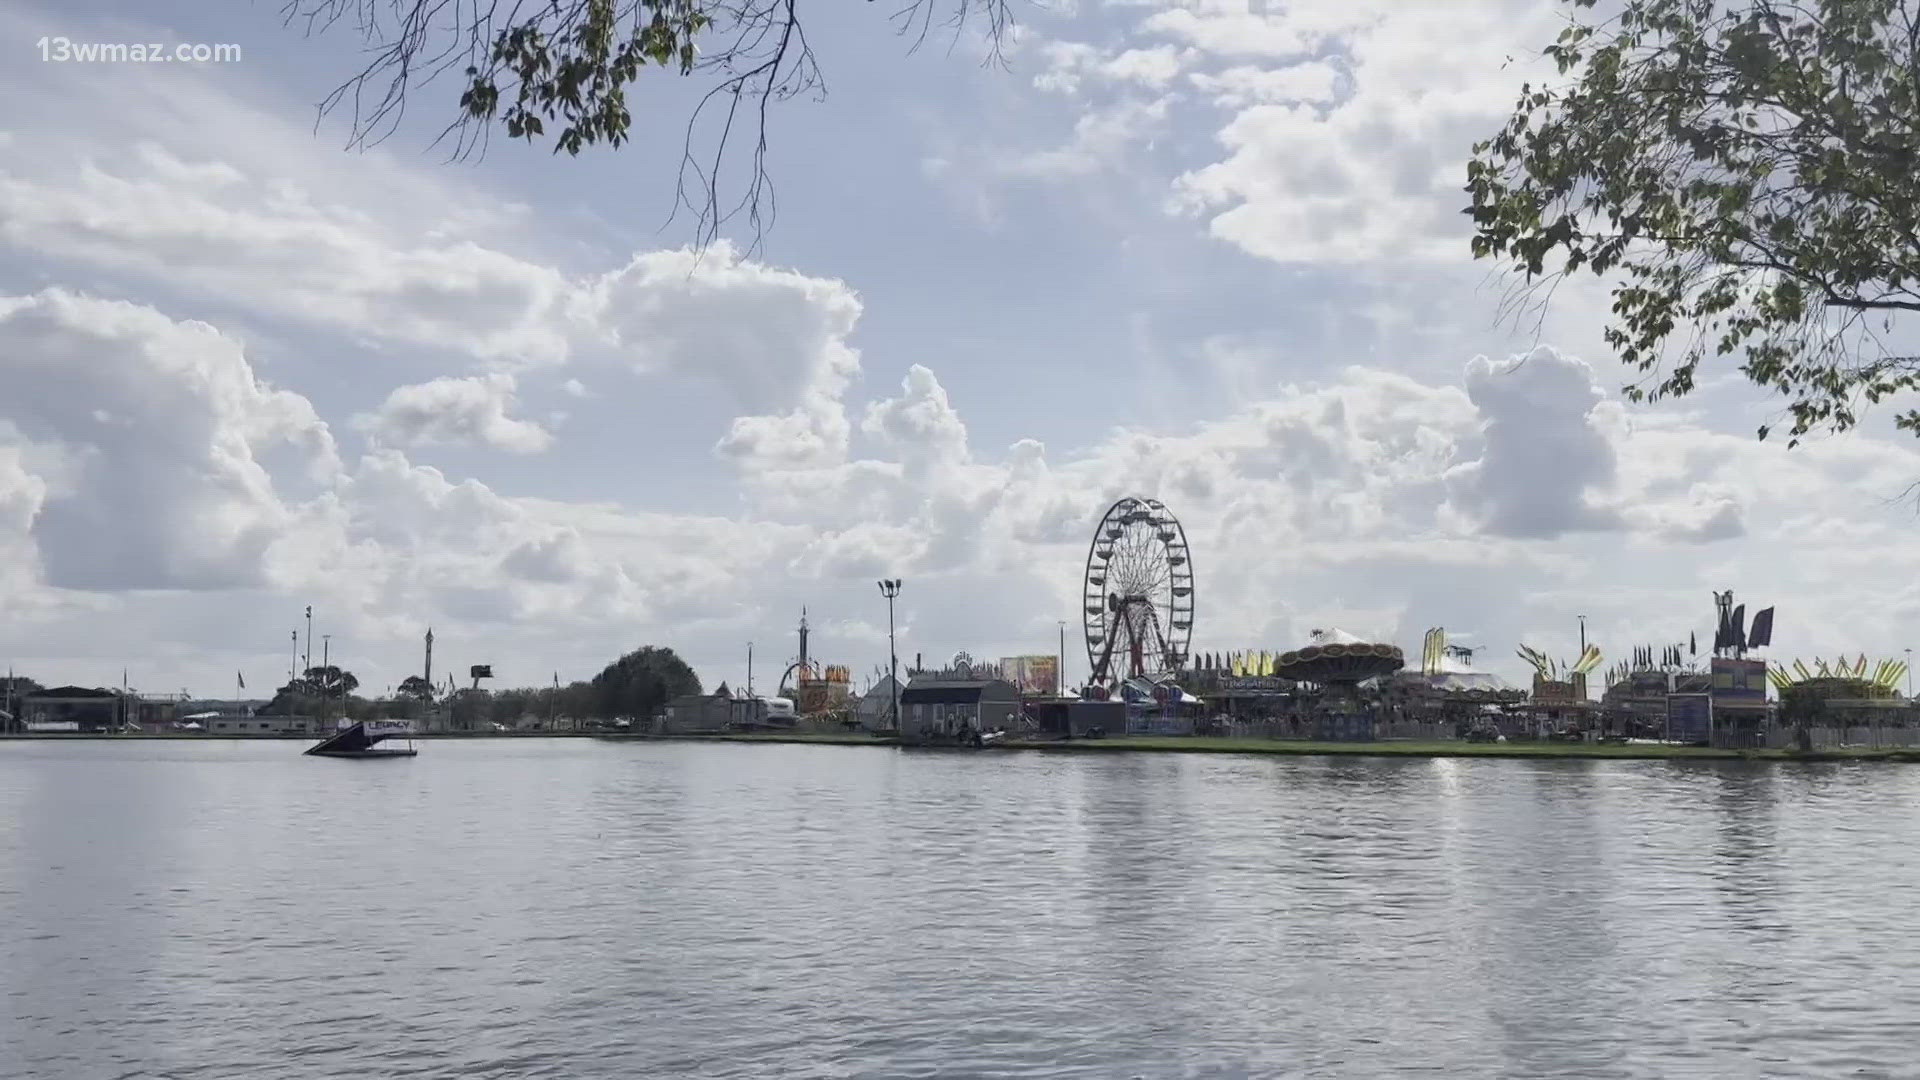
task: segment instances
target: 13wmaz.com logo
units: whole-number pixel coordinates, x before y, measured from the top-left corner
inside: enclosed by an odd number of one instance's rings
[[[175,62],[198,63],[228,63],[241,61],[242,56],[241,46],[233,43],[184,43],[170,46],[164,43],[122,43],[76,42],[64,36],[41,37],[37,43],[42,62],[115,63],[154,63]]]

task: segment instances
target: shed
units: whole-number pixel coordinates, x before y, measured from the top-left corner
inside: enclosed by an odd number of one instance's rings
[[[730,693],[682,695],[669,700],[661,727],[661,734],[723,733],[734,718],[735,701]]]
[[[1122,701],[1056,697],[1028,701],[1024,709],[1039,735],[1065,738],[1084,737],[1093,734],[1119,736],[1127,733],[1126,706]]]
[[[115,691],[74,686],[62,686],[34,692],[21,697],[19,719],[26,725],[53,723],[75,723],[79,732],[102,732],[112,730],[122,722],[124,706],[121,694]]]
[[[870,731],[890,730],[893,726],[893,698],[897,684],[891,675],[884,675],[860,698],[854,707],[854,716],[861,726]]]
[[[900,737],[905,740],[945,739],[963,737],[967,734],[1014,728],[1018,725],[1021,702],[1018,688],[1006,680],[992,679],[973,680],[920,678],[913,680],[900,695]]]

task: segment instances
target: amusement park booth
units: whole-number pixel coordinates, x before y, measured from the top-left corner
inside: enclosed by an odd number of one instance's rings
[[[1127,710],[1124,702],[1111,700],[1097,700],[1074,697],[1047,697],[1026,700],[1023,711],[1036,733],[1042,736],[1060,738],[1078,738],[1092,735],[1115,736],[1126,734]]]
[[[1586,674],[1577,671],[1564,680],[1552,679],[1536,674],[1533,680],[1532,695],[1530,701],[1510,707],[1508,711],[1520,724],[1520,734],[1538,739],[1569,731],[1585,731],[1593,727],[1599,713],[1598,704],[1589,698]]]
[[[900,737],[902,741],[940,741],[962,738],[968,733],[980,733],[1018,727],[1021,704],[1019,690],[1011,683],[998,679],[935,679],[922,677],[912,680],[900,695]]]
[[[1195,723],[1203,714],[1204,702],[1186,691],[1171,680],[1156,680],[1145,677],[1137,677],[1121,682],[1117,696],[1124,705],[1126,720],[1124,732],[1136,735],[1193,735]]]

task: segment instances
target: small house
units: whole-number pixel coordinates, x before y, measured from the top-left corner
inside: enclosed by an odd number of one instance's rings
[[[911,682],[900,694],[900,738],[904,741],[945,741],[985,732],[1017,729],[1022,702],[1018,688],[1002,679],[947,679],[919,678]]]

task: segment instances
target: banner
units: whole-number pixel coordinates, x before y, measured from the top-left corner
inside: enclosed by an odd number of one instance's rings
[[[1002,678],[1014,684],[1022,694],[1053,695],[1059,693],[1058,678],[1058,659],[1054,654],[1021,656],[1002,658],[999,663]]]
[[[1765,708],[1767,682],[1765,661],[1716,657],[1710,661],[1712,694],[1715,701],[1723,707]]]
[[[1688,744],[1711,742],[1713,726],[1713,713],[1712,698],[1710,694],[1689,693],[1685,694],[1670,694],[1667,699],[1667,740]]]

